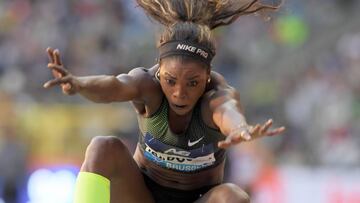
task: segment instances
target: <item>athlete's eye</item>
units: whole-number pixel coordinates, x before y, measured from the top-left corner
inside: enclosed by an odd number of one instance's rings
[[[166,83],[172,86],[175,85],[175,80],[171,79],[165,79]]]
[[[188,85],[192,87],[194,87],[198,85],[198,82],[196,81],[190,81]]]

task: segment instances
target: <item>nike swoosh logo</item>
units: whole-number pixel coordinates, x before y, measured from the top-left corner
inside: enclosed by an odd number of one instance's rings
[[[201,137],[201,138],[192,142],[189,140],[188,141],[188,146],[190,147],[196,144],[201,141],[204,137]]]

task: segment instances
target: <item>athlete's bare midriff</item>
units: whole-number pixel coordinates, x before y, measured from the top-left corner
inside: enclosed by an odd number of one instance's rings
[[[145,158],[141,152],[141,150],[138,145],[134,154],[134,159],[137,163],[139,167],[142,171],[144,173],[150,178],[159,184],[166,187],[174,188],[184,190],[191,190],[200,188],[204,186],[219,184],[222,182],[223,178],[224,165],[224,161],[217,166],[209,169],[204,169],[203,171],[192,173],[188,173],[178,172],[163,168],[150,161]]]

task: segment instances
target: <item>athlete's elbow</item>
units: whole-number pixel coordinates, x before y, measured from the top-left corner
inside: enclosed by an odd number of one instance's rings
[[[94,97],[88,97],[86,98],[92,102],[100,104],[106,104],[111,103],[116,101],[115,98],[107,96],[98,96]]]

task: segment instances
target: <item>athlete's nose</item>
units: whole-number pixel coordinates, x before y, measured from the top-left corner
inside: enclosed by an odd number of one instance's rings
[[[174,97],[177,98],[182,99],[186,98],[187,93],[186,92],[185,87],[181,86],[182,85],[177,85],[175,88],[175,90],[173,94]]]

